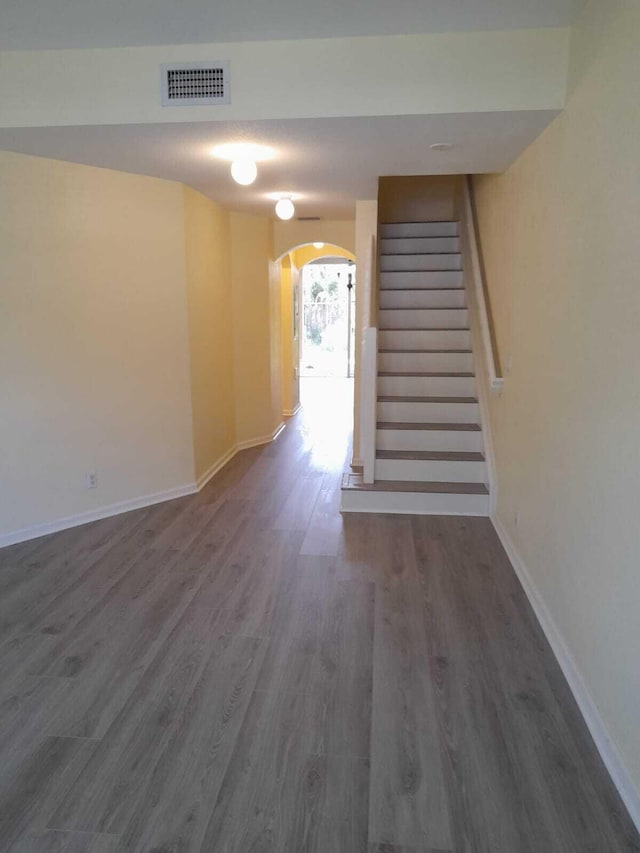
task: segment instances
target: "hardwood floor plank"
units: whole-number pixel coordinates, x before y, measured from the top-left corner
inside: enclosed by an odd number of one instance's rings
[[[244,853],[249,850],[293,853],[315,849],[322,804],[322,786],[316,777],[315,764],[309,763],[310,747],[313,741],[312,696],[288,691],[257,690],[253,696],[200,849],[220,853]]]
[[[120,714],[47,824],[51,828],[123,835],[122,848],[127,849],[198,849],[198,836],[208,822],[210,804],[214,802],[249,701],[263,654],[262,641],[228,634],[225,630],[225,614],[190,606]]]
[[[400,522],[384,520],[376,543],[380,551],[386,549],[386,571],[383,582],[376,585],[373,687],[373,705],[369,840],[394,844],[447,848],[451,846],[451,834],[438,730],[435,724],[435,703],[424,655],[427,639],[419,603],[419,591],[410,524],[405,518]]]
[[[116,853],[120,850],[118,839],[113,836],[73,832],[60,832],[53,829],[27,836],[12,849],[11,853]]]
[[[342,532],[342,519],[339,510],[341,492],[339,488],[331,489],[322,488],[319,493],[306,530],[306,534],[301,549],[301,553],[307,555],[316,555],[337,556],[339,552]]]
[[[230,549],[225,559],[210,569],[197,594],[198,606],[224,610],[228,613],[227,629],[236,633],[257,637],[270,637],[281,572],[294,564],[300,549],[301,536],[300,532],[262,530],[245,527],[239,531],[238,541]]]
[[[298,557],[294,565],[283,570],[278,587],[270,640],[256,687],[261,690],[286,691],[309,693],[319,684],[320,677],[324,616],[332,599],[335,582],[335,560],[324,557]]]
[[[366,581],[341,581],[334,584],[323,618],[318,678],[313,688],[314,701],[314,752],[345,756],[349,755],[368,759],[370,754],[373,661],[374,585]]]
[[[19,765],[8,772],[8,765],[3,764],[0,773],[0,849],[4,851],[13,850],[16,845],[27,846],[26,837],[35,829],[41,829],[48,810],[54,808],[60,796],[60,792],[70,785],[81,771],[95,748],[95,743],[78,739],[48,737],[32,742],[24,751]]]

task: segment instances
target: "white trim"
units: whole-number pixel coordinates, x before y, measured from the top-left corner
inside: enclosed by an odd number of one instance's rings
[[[293,409],[289,410],[284,410],[283,413],[283,417],[291,417],[295,415],[301,408],[301,403],[298,403]]]
[[[640,832],[640,794],[627,770],[602,718],[574,659],[542,596],[538,590],[529,571],[508,532],[495,513],[491,513],[491,520],[555,656],[567,681],[606,768],[636,827]]]
[[[283,422],[269,435],[238,443],[217,460],[209,469],[194,482],[159,492],[121,501],[92,510],[25,528],[0,535],[0,548],[6,547],[95,521],[170,500],[190,495],[199,492],[239,451],[269,443],[276,439],[287,425]]]
[[[65,517],[0,535],[0,548],[26,541],[102,519],[177,498],[196,493],[198,489],[195,482],[163,491],[146,495],[118,502],[71,516]]]
[[[364,464],[362,459],[356,458],[357,457],[352,457],[352,459],[350,463],[350,467],[353,468],[362,468]]]
[[[281,422],[271,434],[263,436],[237,443],[236,447],[236,451],[243,450],[270,443],[275,440],[286,427],[285,423]]]
[[[220,470],[237,454],[238,450],[237,446],[233,445],[226,453],[210,466],[210,468],[196,480],[196,488],[199,492],[213,477]]]

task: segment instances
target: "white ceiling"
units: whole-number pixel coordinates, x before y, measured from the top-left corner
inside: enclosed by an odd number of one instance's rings
[[[314,38],[480,30],[503,30],[536,27],[562,27],[570,23],[585,0],[346,0],[306,0],[143,0],[3,0],[0,4],[0,50],[77,48]]]
[[[24,153],[181,181],[235,210],[263,214],[272,210],[274,203],[266,198],[267,193],[291,191],[302,195],[296,202],[296,215],[341,219],[353,217],[356,199],[377,198],[377,176],[394,175],[502,172],[556,115],[556,111],[532,111],[416,116],[303,119],[241,123],[218,122],[208,123],[0,129],[0,148]],[[272,146],[277,154],[273,160],[260,164],[257,182],[248,188],[236,185],[229,176],[229,163],[211,158],[210,149],[216,144],[245,140]],[[453,150],[445,152],[432,152],[428,145],[442,141],[454,143]]]

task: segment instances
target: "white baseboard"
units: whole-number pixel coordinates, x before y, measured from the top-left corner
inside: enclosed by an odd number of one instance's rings
[[[569,649],[548,608],[537,588],[526,565],[504,525],[493,512],[491,519],[498,535],[567,681],[602,759],[636,827],[640,830],[640,794],[628,772]]]
[[[0,535],[0,547],[4,547],[106,518],[159,503],[193,494],[199,490],[195,483],[190,483],[160,492],[149,494],[118,502],[81,513],[47,522]]]
[[[270,443],[276,439],[287,425],[282,421],[271,434],[255,438],[240,442],[236,445],[236,452],[242,450],[248,449]]]
[[[248,440],[234,446],[215,462],[197,481],[166,490],[129,499],[70,516],[28,527],[0,535],[0,548],[12,545],[130,511],[196,493],[202,489],[239,451],[269,443],[277,438],[286,425],[283,421],[270,435]]]
[[[196,480],[196,490],[200,491],[213,477],[220,470],[238,453],[238,447],[234,445],[221,457],[203,474]]]
[[[283,417],[291,417],[295,415],[301,409],[301,405],[299,402],[293,409],[289,410],[284,410],[283,413]]]

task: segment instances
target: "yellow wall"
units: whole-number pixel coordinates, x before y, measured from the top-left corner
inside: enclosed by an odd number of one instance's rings
[[[232,270],[233,340],[233,360],[236,419],[236,441],[241,444],[271,435],[280,423],[282,403],[277,397],[281,381],[279,326],[279,276],[276,265],[268,263],[272,253],[271,222],[265,217],[251,216],[234,212],[230,214]],[[272,363],[275,357],[278,364]]]
[[[0,384],[3,403],[0,421],[0,535],[193,483],[194,471],[184,255],[183,188],[176,183],[20,155],[0,151]],[[98,473],[98,487],[87,491],[85,477],[90,470]]]
[[[498,516],[512,538],[568,648],[639,794],[640,790],[640,529],[638,522],[640,399],[638,368],[640,361],[640,171],[638,164],[640,129],[637,83],[640,78],[640,5],[634,0],[599,0],[588,4],[572,34],[570,93],[566,110],[504,175],[475,179],[481,240],[502,364],[511,364],[502,398],[492,401],[491,419],[499,485]]]
[[[193,416],[193,438],[196,478],[200,478],[235,446],[235,403],[233,381],[233,356],[231,278],[231,256],[229,214],[226,210],[193,190],[184,187],[185,220],[185,246],[190,344],[191,384]]]
[[[289,221],[277,220],[273,222],[273,236],[274,242],[273,249],[274,257],[279,258],[293,250],[299,247],[318,242],[339,246],[351,252],[355,252],[355,220],[337,220],[299,221],[294,219]]]
[[[295,249],[288,254],[299,269],[307,263],[324,258],[342,257],[355,261],[355,255],[353,251],[331,243],[327,243],[320,249],[315,248],[313,244],[306,244]]]

